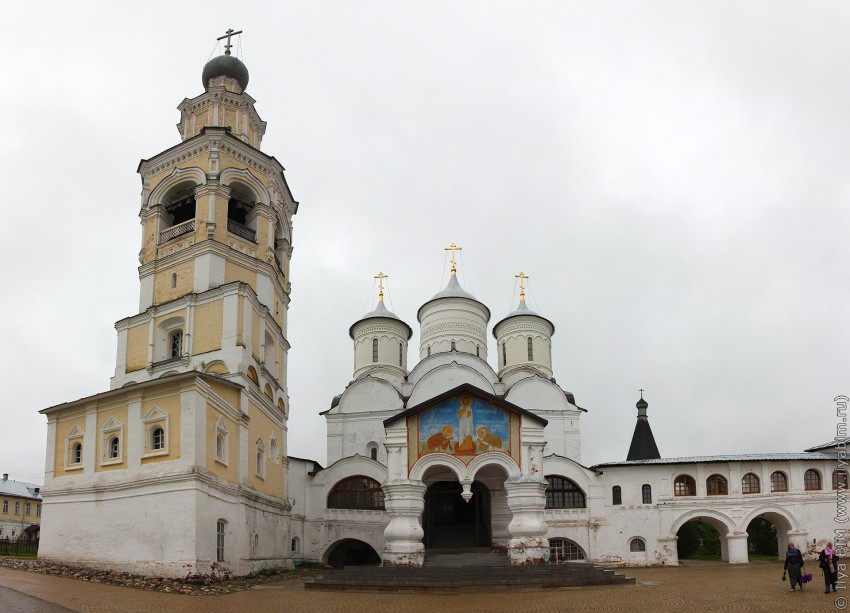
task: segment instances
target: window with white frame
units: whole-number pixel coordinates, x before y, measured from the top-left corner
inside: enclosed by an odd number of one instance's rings
[[[9,506],[9,501],[7,500],[3,500],[2,509],[2,513],[4,514],[8,514]]]
[[[216,423],[216,431],[215,460],[226,465],[228,464],[229,450],[229,433],[223,418],[221,416]]]
[[[168,351],[167,358],[178,358],[182,356],[183,331],[179,329],[169,333],[168,339]]]
[[[273,431],[270,436],[269,445],[269,457],[270,461],[276,464],[280,462],[280,457],[279,446],[275,435]]]
[[[265,447],[262,439],[258,439],[256,445],[256,475],[261,478],[265,478]]]
[[[66,437],[66,451],[65,456],[66,460],[65,465],[66,470],[82,469],[83,455],[84,432],[80,427],[75,425],[71,430]]]
[[[153,407],[142,417],[142,422],[144,426],[145,438],[145,446],[143,452],[144,457],[163,455],[168,454],[168,415],[163,411],[157,407]]]
[[[218,519],[216,526],[216,560],[220,562],[225,561],[225,531],[227,523],[226,520]]]
[[[102,464],[109,464],[120,463],[122,460],[122,451],[123,425],[112,416],[104,425],[101,431],[102,441]]]
[[[19,515],[20,513],[20,502],[18,501],[15,502],[14,513],[15,515]]]
[[[31,509],[32,511],[31,502],[26,502],[25,505],[25,515],[31,515]]]
[[[39,517],[41,516],[41,506],[40,504],[36,506],[36,516]]]

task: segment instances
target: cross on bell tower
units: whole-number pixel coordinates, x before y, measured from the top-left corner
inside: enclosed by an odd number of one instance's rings
[[[235,31],[231,28],[226,31],[224,35],[217,38],[217,42],[226,39],[227,41],[224,47],[225,51],[224,52],[225,55],[232,55],[230,50],[233,46],[230,41],[232,36],[241,35],[243,31]]]

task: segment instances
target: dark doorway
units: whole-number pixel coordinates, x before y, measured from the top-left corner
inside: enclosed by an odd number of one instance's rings
[[[336,544],[327,557],[327,564],[337,569],[341,569],[347,566],[370,565],[381,565],[381,558],[371,546],[364,542],[353,539],[344,539]]]
[[[425,496],[425,508],[423,516],[424,542],[426,549],[455,549],[491,546],[490,523],[491,510],[489,489],[478,481],[473,482],[471,489],[473,495],[468,503],[461,497],[462,487],[458,481],[439,481],[428,487]]]

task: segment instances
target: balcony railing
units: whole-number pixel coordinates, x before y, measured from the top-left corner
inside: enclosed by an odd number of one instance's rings
[[[195,220],[191,219],[161,231],[160,236],[160,243],[166,242],[183,234],[195,231]]]
[[[229,232],[255,243],[257,242],[256,237],[256,232],[249,228],[235,221],[228,219],[228,223],[227,228]]]

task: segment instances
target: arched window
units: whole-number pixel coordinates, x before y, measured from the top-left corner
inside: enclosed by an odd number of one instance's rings
[[[398,354],[399,364],[400,367],[403,367],[403,344],[399,342],[399,350]]]
[[[172,217],[171,226],[175,226],[182,223],[195,219],[196,209],[196,203],[194,193],[195,186],[192,186],[172,193],[168,199],[170,203],[164,206],[166,212]]]
[[[431,356],[431,349],[430,345],[428,346],[427,347],[427,356]]]
[[[642,487],[642,504],[652,504],[652,495],[651,486],[648,484],[644,484]]]
[[[612,491],[612,505],[621,505],[622,503],[621,486],[613,486]]]
[[[503,366],[507,366],[506,349],[506,344],[504,341],[502,344],[502,362]]]
[[[725,477],[718,474],[713,474],[706,481],[706,488],[708,496],[719,495],[728,495],[728,483]]]
[[[384,494],[378,482],[368,477],[360,475],[341,480],[335,484],[328,496],[328,508],[344,509],[384,510]]]
[[[220,460],[224,460],[225,446],[225,434],[218,433],[216,439],[216,458]]]
[[[118,459],[120,455],[120,444],[118,436],[113,436],[108,440],[107,447],[107,459]]]
[[[372,448],[370,451],[370,458],[373,460],[377,460],[377,448]]]
[[[259,385],[259,381],[257,373],[253,366],[248,366],[247,371],[247,375],[250,380],[254,383],[258,385]]]
[[[279,454],[279,447],[276,439],[275,439],[273,435],[270,439],[269,451],[270,453],[270,460],[275,463],[278,463],[280,459]]]
[[[747,494],[760,493],[760,483],[759,479],[755,474],[751,473],[746,473],[742,479],[742,493]]]
[[[456,351],[456,346],[455,341],[451,341],[450,348],[450,349],[452,352]]]
[[[696,496],[696,487],[695,480],[688,475],[679,475],[674,482],[674,496]]]
[[[216,525],[216,559],[220,562],[225,561],[225,531],[227,522],[223,519],[218,519]]]
[[[585,495],[581,488],[570,479],[556,475],[545,476],[548,483],[546,491],[546,509],[573,508],[584,508],[586,505]]]
[[[82,462],[82,443],[76,443],[72,446],[71,459],[71,463],[78,464]]]
[[[814,491],[822,489],[820,473],[814,469],[808,469],[804,474],[804,488],[808,491]]]
[[[533,342],[532,337],[528,337],[527,340],[527,345],[528,361],[531,362],[533,361]]]
[[[771,492],[784,492],[788,491],[787,480],[787,476],[782,471],[776,471],[771,474],[770,480],[771,486]]]
[[[550,556],[550,562],[558,562],[584,560],[585,556],[581,548],[574,542],[568,539],[560,538],[549,538]]]
[[[372,362],[374,363],[378,362],[378,339],[376,338],[372,340]]]
[[[261,478],[265,478],[265,447],[263,443],[262,439],[258,439],[256,449],[256,475]]]
[[[832,486],[833,490],[846,490],[848,485],[848,476],[846,470],[834,470],[832,474]]]
[[[480,346],[476,346],[476,356],[479,357],[480,357]]]
[[[646,544],[644,540],[640,538],[632,538],[629,543],[629,551],[633,553],[644,552],[646,551]]]
[[[273,400],[273,392],[271,387],[269,384],[265,384],[264,389],[264,393],[268,398]]]
[[[153,450],[163,450],[165,447],[165,432],[163,428],[157,426],[151,430],[150,435],[150,448]]]
[[[182,354],[182,350],[183,334],[182,330],[176,330],[169,333],[168,352],[168,358],[179,358]]]

